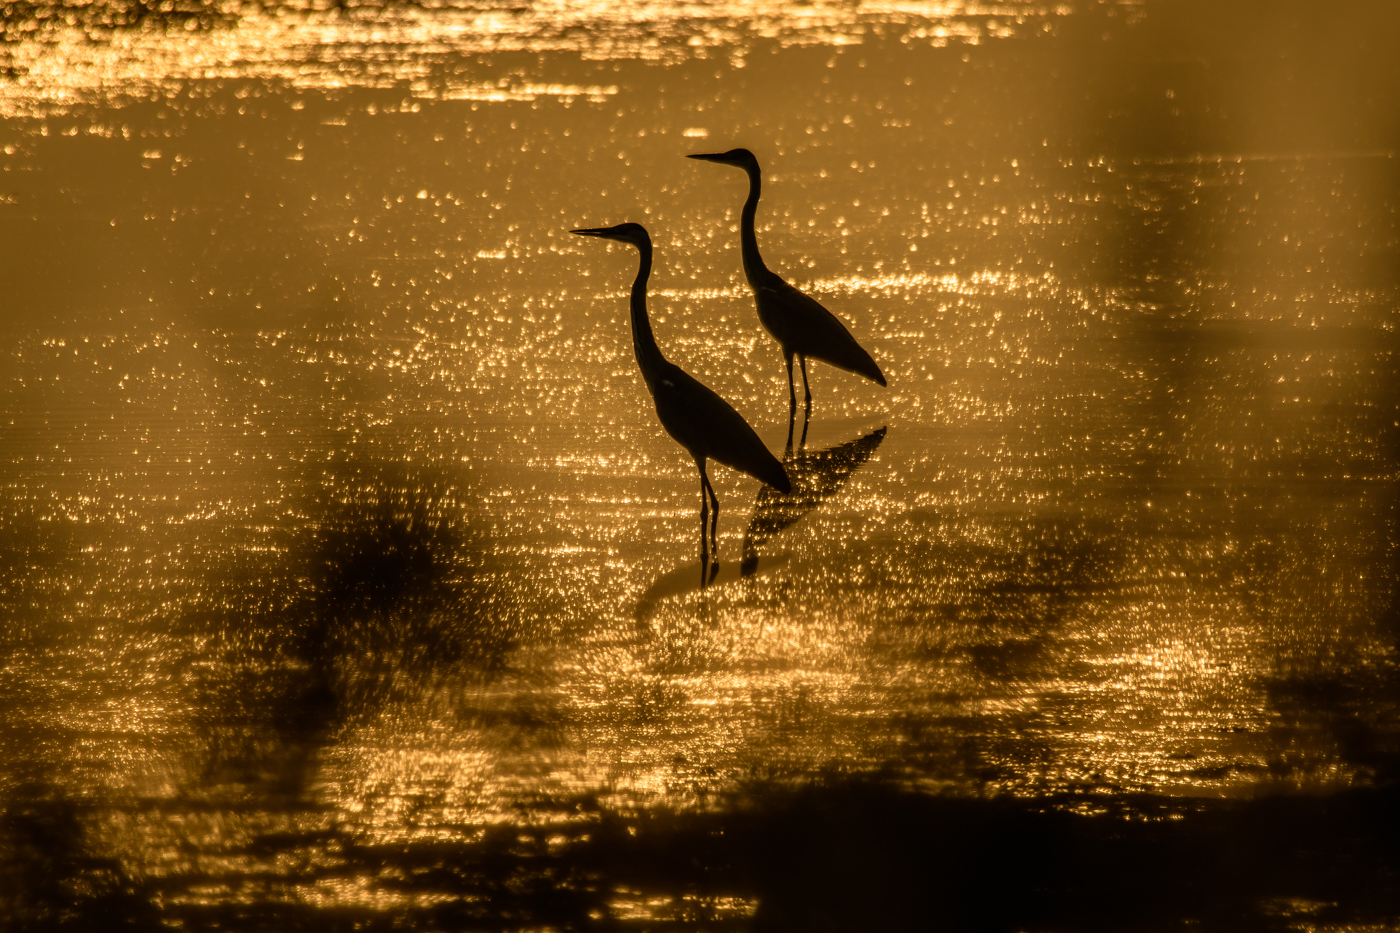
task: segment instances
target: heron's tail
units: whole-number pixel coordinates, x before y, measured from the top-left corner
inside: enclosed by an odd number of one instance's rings
[[[785,469],[779,460],[770,453],[768,462],[764,464],[764,472],[755,474],[759,479],[784,494],[790,493],[792,488],[790,479]]]
[[[712,451],[711,454],[717,461],[756,478],[784,494],[791,493],[792,483],[783,465],[768,449],[757,435],[745,424],[748,443],[723,452]]]
[[[823,321],[825,333],[818,332],[807,346],[794,347],[798,352],[869,379],[882,386],[888,385],[886,379],[870,353],[860,345],[838,320],[827,312],[827,320]]]
[[[852,341],[854,352],[849,353],[847,360],[847,367],[853,372],[869,379],[883,387],[887,386],[887,381],[883,374],[871,355],[861,347]]]

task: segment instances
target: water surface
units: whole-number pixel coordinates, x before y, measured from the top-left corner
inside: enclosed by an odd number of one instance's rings
[[[0,253],[5,279],[0,434],[1,709],[4,909],[25,930],[115,917],[137,928],[576,929],[924,929],[934,913],[948,929],[1390,929],[1400,918],[1393,853],[1397,759],[1396,483],[1400,436],[1397,354],[1397,66],[1384,41],[1400,24],[1387,3],[1339,7],[1009,3],[56,6],[7,7],[0,58]],[[883,367],[887,390],[814,362],[812,418],[792,469],[806,478],[786,501],[719,466],[721,574],[700,593],[695,468],[659,427],[631,353],[626,314],[633,251],[568,236],[571,228],[641,221],[657,242],[651,316],[665,353],[733,403],[777,454],[788,436],[786,379],[778,346],[759,327],[737,257],[743,174],[682,156],[744,145],[766,168],[758,232],[767,263],[838,313]]]

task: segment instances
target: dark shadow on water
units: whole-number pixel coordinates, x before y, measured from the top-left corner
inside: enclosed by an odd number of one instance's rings
[[[319,911],[307,904],[262,904],[257,922],[249,922],[250,907],[182,905],[173,911],[186,929],[352,928],[364,930],[637,929],[783,931],[966,931],[970,933],[1193,930],[1256,933],[1359,924],[1385,925],[1400,919],[1400,846],[1400,792],[1395,788],[1350,791],[1330,797],[1288,796],[1242,802],[1111,796],[1030,800],[940,797],[916,793],[878,779],[834,777],[796,786],[788,783],[751,785],[718,810],[608,809],[589,796],[528,802],[532,818],[511,824],[439,833],[430,841],[369,844],[346,837],[266,836],[251,845],[262,858],[300,859],[314,842],[333,877],[364,879],[392,905],[368,914]]]
[[[1280,652],[1264,685],[1273,714],[1271,722],[1275,753],[1268,766],[1272,776],[1285,780],[1307,780],[1312,770],[1330,768],[1336,760],[1359,772],[1363,780],[1389,784],[1400,783],[1400,593],[1393,586],[1387,607],[1377,611],[1377,629],[1384,652],[1362,652],[1353,647],[1321,641],[1306,651]],[[1400,580],[1400,565],[1392,557],[1389,580]]]
[[[1001,712],[994,722],[968,711],[969,705],[1052,681],[1079,662],[1067,662],[1058,649],[1069,626],[1085,615],[1122,602],[1130,546],[1110,519],[1045,510],[988,518],[929,514],[924,532],[909,538],[906,552],[894,551],[877,584],[891,599],[892,608],[876,619],[864,645],[886,670],[956,668],[969,676],[930,704],[914,703],[892,709],[889,730],[874,758],[894,768],[936,782],[1008,785],[1049,774],[1058,755],[1054,745],[1064,708],[1052,689],[1047,701]],[[1118,792],[1111,776],[1093,770],[1079,776],[1085,791]],[[924,582],[934,575],[943,582],[932,593]]]
[[[1282,930],[1298,922],[1300,910],[1319,922],[1393,917],[1400,905],[1391,873],[1400,862],[1388,840],[1398,827],[1396,792],[1353,792],[1333,798],[1278,798],[1243,804],[1211,803],[1194,806],[1158,799],[1107,799],[1106,806],[1124,811],[1088,817],[1050,810],[1041,802],[961,800],[920,796],[857,782],[810,787],[765,803],[754,848],[756,878],[765,890],[753,930],[935,929],[968,931],[1205,929],[1218,930]]]
[[[0,920],[7,931],[193,930],[608,930],[631,929],[782,931],[952,931],[975,933],[1201,930],[1222,933],[1276,933],[1303,928],[1391,927],[1400,917],[1400,788],[1360,789],[1329,796],[1286,796],[1234,801],[1108,795],[1035,799],[942,797],[916,793],[881,779],[834,776],[796,785],[787,782],[750,784],[714,810],[610,809],[591,795],[524,801],[531,817],[507,824],[442,828],[429,839],[371,843],[334,827],[312,832],[270,832],[234,843],[216,881],[253,896],[212,902],[195,894],[212,879],[194,864],[150,880],[135,879],[116,859],[95,854],[83,806],[44,782],[22,785],[0,811]],[[299,885],[364,884],[377,903],[323,908],[302,897],[256,897],[268,864],[302,867],[278,871],[291,893]]]
[[[50,648],[72,629],[71,624],[64,625],[65,615],[71,613],[77,599],[68,593],[63,584],[63,570],[86,543],[71,523],[45,521],[33,506],[7,495],[0,503],[0,620],[0,662],[4,662],[17,652]]]
[[[875,777],[821,776],[802,782],[760,782],[738,789],[715,809],[610,808],[593,795],[522,800],[522,820],[478,826],[442,826],[427,839],[375,843],[333,826],[310,832],[270,832],[228,842],[226,862],[213,877],[189,860],[156,878],[140,879],[92,845],[89,819],[98,813],[40,778],[16,787],[0,811],[0,927],[17,931],[195,930],[452,931],[670,929],[772,933],[873,930],[977,933],[1199,930],[1215,933],[1278,933],[1305,928],[1392,928],[1400,912],[1400,786],[1353,790],[1326,797],[1297,795],[1233,801],[1114,795],[1022,799],[932,796]],[[322,907],[294,892],[325,884],[362,886],[376,903]],[[199,888],[212,883],[247,894],[231,900],[200,897]],[[283,896],[262,896],[269,865],[277,865]]]

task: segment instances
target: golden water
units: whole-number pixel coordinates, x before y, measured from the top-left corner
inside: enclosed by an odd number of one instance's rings
[[[368,844],[413,844],[539,820],[538,801],[589,797],[617,812],[700,809],[744,782],[879,772],[927,793],[1055,799],[1091,813],[1105,800],[1341,792],[1394,778],[1396,756],[1395,503],[1400,404],[1397,364],[1396,73],[1381,45],[1394,11],[1362,5],[1352,29],[1298,13],[1287,28],[1165,3],[565,3],[528,5],[177,7],[140,18],[126,7],[29,7],[6,20],[0,79],[0,266],[5,280],[0,435],[1,787],[14,798],[83,801],[91,844],[136,878],[174,879],[165,906],[281,902],[391,910],[412,898],[370,875],[314,872],[335,851],[314,841],[276,857],[238,846],[271,833],[345,832]],[[757,573],[738,573],[759,484],[719,466],[721,576],[696,592],[698,483],[685,453],[660,431],[631,353],[625,310],[634,254],[569,236],[569,228],[641,221],[658,244],[650,308],[665,353],[736,405],[776,453],[787,435],[786,375],[739,272],[737,233],[743,174],[682,156],[744,145],[766,169],[758,232],[767,263],[839,314],[886,371],[888,390],[815,362],[808,452],[886,431],[871,452],[760,544]],[[615,918],[679,916],[680,907],[616,892]],[[754,900],[707,901],[714,917],[745,918]]]

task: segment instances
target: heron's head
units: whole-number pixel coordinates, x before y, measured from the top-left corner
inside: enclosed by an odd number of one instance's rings
[[[595,237],[620,241],[642,248],[650,245],[649,236],[645,228],[636,223],[627,222],[612,227],[600,228],[574,229],[570,232],[578,235]]]
[[[725,152],[719,153],[689,154],[689,158],[737,167],[749,171],[758,171],[759,166],[756,158],[750,150],[743,148],[736,148]]]

